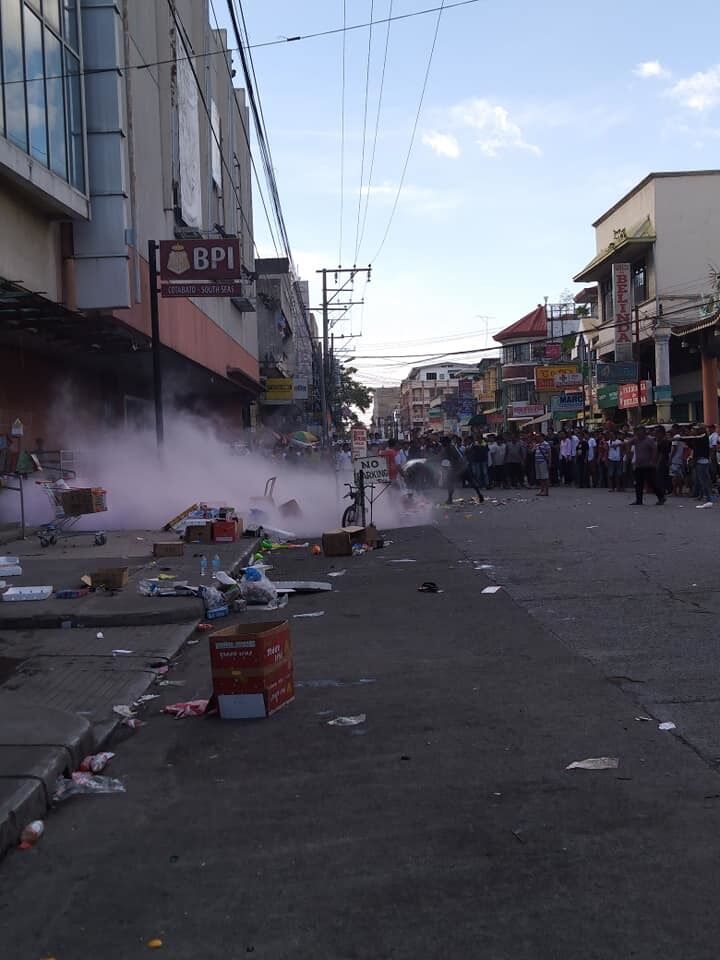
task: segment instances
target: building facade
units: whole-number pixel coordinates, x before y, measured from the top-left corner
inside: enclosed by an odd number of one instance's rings
[[[0,433],[18,416],[26,424],[26,436],[53,447],[76,441],[59,411],[70,405],[73,424],[151,426],[154,418],[150,338],[149,241],[233,236],[239,239],[244,281],[234,298],[160,299],[159,316],[166,407],[210,417],[230,433],[249,423],[250,406],[260,390],[253,279],[254,251],[248,114],[242,90],[234,88],[227,34],[210,28],[208,0],[178,0],[174,6],[159,0],[82,0],[78,2],[3,0],[0,11],[3,94],[0,128],[0,332],[4,361],[0,390]]]
[[[413,367],[408,376],[401,384],[401,426],[404,433],[409,434],[413,431],[443,430],[446,418],[442,405],[432,401],[456,398],[458,394],[459,374],[463,367],[455,362]]]
[[[401,428],[401,387],[380,387],[373,390],[373,410],[371,428],[373,433],[378,434],[383,439],[397,438]]]
[[[632,331],[634,359],[640,363],[640,379],[653,381],[654,395],[643,412],[665,422],[704,418],[708,422],[718,422],[718,350],[715,334],[717,315],[706,309],[713,285],[709,266],[717,263],[720,246],[720,170],[669,173],[651,173],[594,222],[597,255],[574,278],[576,282],[597,284],[598,328],[595,343],[599,360],[612,361],[615,357],[616,333],[612,276],[613,264],[629,264],[631,305],[638,323]]]

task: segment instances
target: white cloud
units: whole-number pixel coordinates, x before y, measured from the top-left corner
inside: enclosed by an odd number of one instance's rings
[[[481,134],[476,141],[486,155],[495,158],[501,151],[509,149],[519,149],[528,151],[539,156],[541,152],[539,147],[526,141],[519,125],[511,119],[506,108],[479,97],[466,101],[452,108],[451,115],[456,122],[475,129]]]
[[[460,154],[460,147],[456,138],[450,134],[445,134],[435,131],[429,131],[423,135],[422,142],[433,150],[438,155],[454,159],[458,158]]]
[[[720,104],[720,63],[705,71],[696,73],[679,81],[670,89],[669,94],[683,105],[693,110],[704,111],[712,108]]]
[[[641,61],[632,72],[637,76],[644,79],[657,78],[662,78],[670,76],[670,71],[664,68],[658,60]]]

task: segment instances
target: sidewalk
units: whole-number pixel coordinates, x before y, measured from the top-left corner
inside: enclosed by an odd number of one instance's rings
[[[92,547],[92,536],[62,542],[45,550],[35,540],[15,541],[2,548],[4,553],[20,556],[24,575],[9,579],[10,586],[49,584],[56,588],[78,586],[83,574],[111,566],[129,566],[129,585],[116,593],[97,592],[79,600],[0,603],[0,854],[15,842],[24,824],[45,814],[58,774],[76,769],[83,756],[100,748],[120,721],[112,706],[133,703],[157,679],[157,666],[172,661],[205,613],[201,599],[180,597],[148,598],[137,593],[138,581],[165,568],[196,585],[199,581],[199,553],[220,556],[226,571],[241,563],[256,543],[246,538],[234,544],[204,546],[186,545],[184,558],[152,559],[152,542],[175,539],[172,534],[141,532],[109,533],[107,546]],[[131,650],[131,654],[112,654],[118,650]]]
[[[231,723],[212,718],[178,721],[157,715],[174,691],[150,709],[148,726],[120,750],[111,770],[127,784],[127,793],[112,803],[68,803],[49,818],[47,834],[33,855],[11,855],[5,863],[7,935],[21,960],[47,955],[125,960],[155,936],[174,960],[226,957],[228,944],[271,960],[467,957],[497,960],[716,958],[720,919],[708,906],[716,869],[720,816],[718,775],[678,738],[634,717],[641,713],[635,700],[606,681],[594,666],[574,654],[503,592],[482,594],[489,581],[435,528],[390,533],[391,547],[358,558],[314,559],[300,552],[273,557],[275,579],[321,578],[342,569],[331,594],[295,596],[283,613],[291,622],[298,689],[295,702],[267,721]],[[207,641],[189,649],[178,671],[190,696],[206,696],[209,688]],[[570,763],[592,757],[617,757],[617,770],[566,770]],[[366,722],[347,728],[327,725],[329,717],[364,715]],[[435,580],[443,593],[420,594],[417,586]],[[462,543],[470,555],[489,546],[479,540]],[[295,619],[296,614],[322,612],[321,618]]]

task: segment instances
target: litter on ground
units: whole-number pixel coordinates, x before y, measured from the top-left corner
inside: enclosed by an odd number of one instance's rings
[[[580,761],[573,762],[566,767],[565,770],[578,769],[592,770],[613,769],[617,769],[620,761],[616,758],[604,757],[598,758],[590,758]]]
[[[365,723],[367,718],[365,713],[354,716],[339,716],[327,722],[327,725],[342,727],[347,727],[356,726]]]

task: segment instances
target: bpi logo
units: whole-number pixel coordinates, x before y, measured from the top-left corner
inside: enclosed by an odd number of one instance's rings
[[[161,278],[167,280],[182,278],[185,281],[226,281],[239,280],[241,272],[239,241],[234,239],[219,239],[215,240],[163,241],[160,245]]]

